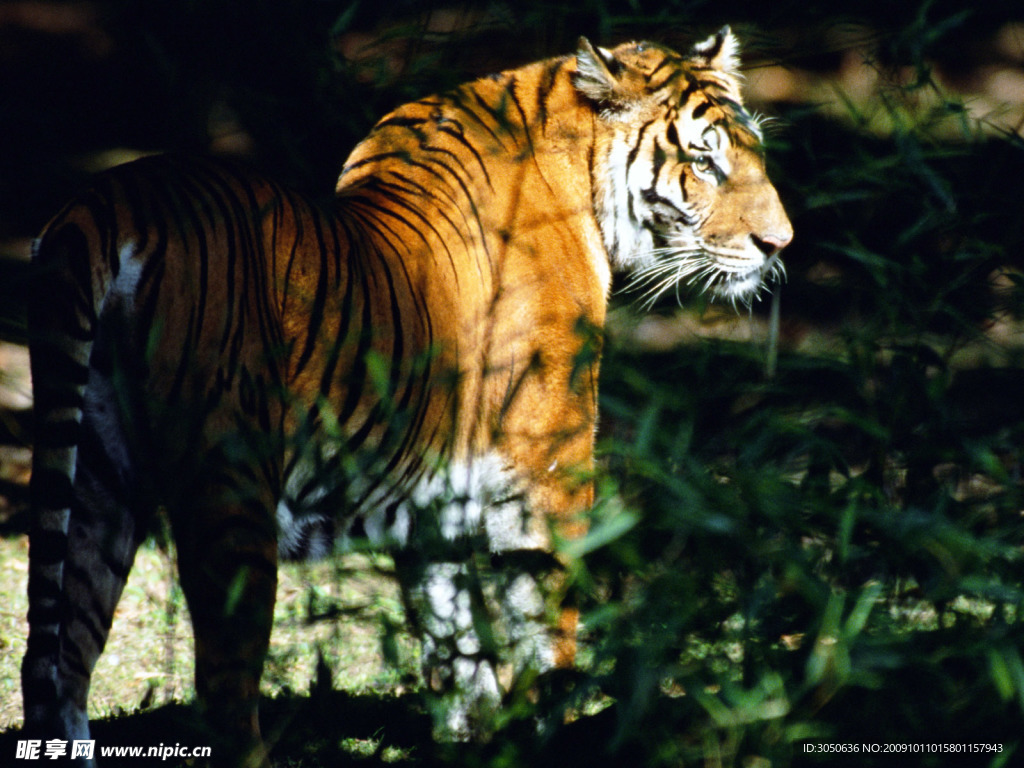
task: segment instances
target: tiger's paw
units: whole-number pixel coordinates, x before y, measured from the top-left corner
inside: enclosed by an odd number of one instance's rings
[[[428,707],[433,721],[433,740],[438,743],[453,742],[487,743],[494,733],[501,702],[501,691],[495,671],[490,661],[462,656],[454,659],[445,671],[448,680],[441,682],[438,668],[434,670]]]

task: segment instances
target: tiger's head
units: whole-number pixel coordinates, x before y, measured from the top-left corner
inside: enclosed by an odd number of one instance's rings
[[[792,240],[793,230],[777,193],[766,174],[760,123],[742,106],[738,70],[738,43],[727,26],[683,56],[654,43],[627,43],[610,50],[594,47],[585,39],[580,39],[574,83],[579,92],[598,107],[598,146],[594,165],[595,209],[613,267],[632,273],[632,284],[642,288],[651,303],[669,289],[688,283],[727,300],[749,302],[767,281],[783,273],[779,253]]]

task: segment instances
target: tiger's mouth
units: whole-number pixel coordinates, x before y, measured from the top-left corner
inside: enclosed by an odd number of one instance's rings
[[[696,239],[653,249],[647,262],[635,270],[625,290],[638,292],[641,305],[649,309],[667,293],[674,293],[678,304],[682,304],[684,291],[707,295],[713,300],[722,299],[737,304],[749,305],[766,291],[771,283],[785,279],[785,268],[778,253],[767,255],[759,250],[720,247],[715,248]]]
[[[723,254],[713,251],[707,251],[709,258],[715,262],[717,269],[711,273],[703,290],[715,298],[727,299],[734,304],[738,302],[748,305],[753,301],[760,298],[763,291],[769,291],[770,284],[785,279],[785,268],[779,255],[761,256],[757,259],[745,258],[737,258],[728,254]]]

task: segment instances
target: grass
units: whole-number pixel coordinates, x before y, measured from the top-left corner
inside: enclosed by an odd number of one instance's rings
[[[0,605],[4,606],[0,612],[0,732],[19,725],[22,719],[20,681],[20,662],[25,650],[27,627],[27,537],[0,538]]]
[[[263,694],[272,698],[298,693],[307,696],[321,660],[336,689],[354,695],[393,696],[416,686],[416,649],[409,636],[400,631],[394,639],[398,654],[398,665],[386,663],[381,650],[383,622],[400,628],[404,620],[389,557],[354,554],[315,564],[284,564],[280,569],[274,633],[263,680]],[[116,613],[108,643],[95,669],[89,703],[89,718],[100,719],[174,703],[190,702],[193,697],[193,642],[188,616],[170,555],[150,542],[141,547]],[[0,732],[21,726],[20,666],[27,630],[27,540],[20,537],[0,539],[0,599],[4,608],[0,615]],[[365,750],[365,745],[353,744],[355,750]]]

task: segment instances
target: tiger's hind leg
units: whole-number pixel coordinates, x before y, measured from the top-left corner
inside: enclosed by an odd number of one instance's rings
[[[271,633],[277,578],[277,535],[272,511],[277,503],[269,487],[250,478],[243,483],[227,474],[201,481],[170,515],[176,543],[180,578],[191,616],[195,645],[195,678],[197,703],[201,720],[209,730],[204,736],[213,749],[213,764],[250,767],[270,765],[261,737],[258,716],[259,683]]]

